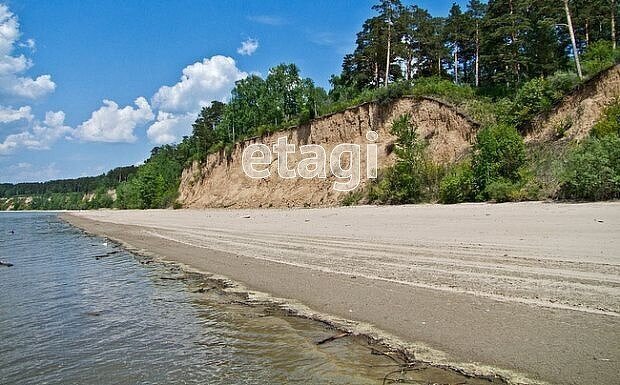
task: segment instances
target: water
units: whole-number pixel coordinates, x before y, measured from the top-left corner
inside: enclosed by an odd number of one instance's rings
[[[14,267],[0,267],[0,384],[381,384],[385,375],[396,368],[394,361],[384,355],[370,354],[369,346],[358,338],[347,337],[322,345],[315,342],[336,333],[320,323],[286,315],[267,306],[248,306],[237,296],[226,293],[209,281],[197,275],[188,276],[175,267],[154,263],[150,264],[97,237],[90,237],[66,224],[50,213],[0,213],[0,259],[12,262]],[[426,368],[415,373],[424,384],[431,377],[447,383],[479,383],[474,379],[468,379],[444,370]]]

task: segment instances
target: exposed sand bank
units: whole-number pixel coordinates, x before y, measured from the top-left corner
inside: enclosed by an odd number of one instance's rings
[[[474,204],[451,206],[360,207],[304,210],[216,210],[106,211],[73,213],[64,217],[79,227],[201,270],[224,275],[253,289],[297,300],[317,311],[371,324],[406,341],[422,343],[449,354],[444,360],[454,362],[475,362],[524,373],[530,378],[562,384],[616,384],[620,358],[620,203],[566,205],[560,204],[525,203],[498,205]]]

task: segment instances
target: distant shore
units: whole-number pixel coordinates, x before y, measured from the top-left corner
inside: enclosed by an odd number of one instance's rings
[[[417,358],[483,370],[492,367],[515,382],[533,380],[553,383],[614,384],[620,367],[620,348],[617,343],[620,319],[620,202],[584,204],[550,204],[546,203],[437,205],[280,210],[198,210],[92,211],[61,214],[64,219],[86,231],[114,239],[136,250],[141,250],[195,269],[225,276],[253,290],[296,301],[317,312],[374,326],[373,333],[385,332],[412,346]]]

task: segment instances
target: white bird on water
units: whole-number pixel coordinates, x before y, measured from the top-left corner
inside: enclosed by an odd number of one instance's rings
[[[105,247],[109,246],[108,245],[108,242],[104,242],[101,244]]]

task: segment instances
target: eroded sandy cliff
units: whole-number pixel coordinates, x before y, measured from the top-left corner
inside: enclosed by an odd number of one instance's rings
[[[329,175],[329,164],[327,168],[328,174],[327,179],[281,179],[277,173],[277,162],[275,158],[269,167],[271,176],[263,180],[251,179],[244,174],[241,161],[244,149],[252,143],[262,143],[272,148],[278,138],[287,137],[288,143],[297,145],[318,144],[324,146],[328,157],[333,148],[341,143],[359,144],[362,149],[361,159],[362,187],[366,184],[366,157],[364,149],[369,142],[365,136],[370,130],[378,132],[378,165],[380,169],[394,162],[390,149],[394,139],[389,132],[393,120],[403,114],[410,114],[413,122],[417,125],[420,136],[428,140],[430,157],[439,162],[451,162],[468,152],[474,140],[479,125],[451,106],[430,98],[403,98],[384,106],[369,103],[316,119],[307,124],[286,131],[274,133],[237,144],[228,158],[223,152],[210,155],[202,165],[197,163],[184,171],[181,179],[179,199],[185,207],[201,208],[210,207],[291,207],[328,206],[338,204],[346,194],[332,189],[335,177]],[[296,167],[302,156],[297,152],[288,158],[291,169]]]
[[[525,142],[545,142],[559,140],[580,140],[586,137],[594,126],[600,119],[606,107],[620,97],[620,65],[616,65],[598,75],[564,98],[550,113],[542,115],[533,121],[531,131],[526,135]]]

